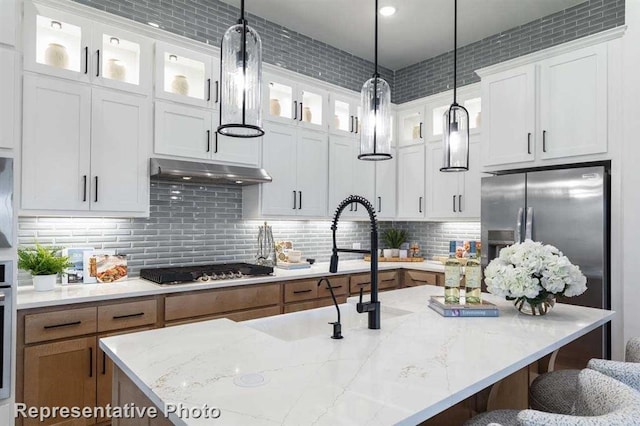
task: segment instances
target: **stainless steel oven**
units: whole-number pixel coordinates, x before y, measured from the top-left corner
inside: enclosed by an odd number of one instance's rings
[[[12,367],[12,322],[13,318],[12,299],[12,288],[11,284],[12,278],[12,262],[0,262],[0,328],[1,332],[0,341],[0,400],[9,398],[11,393]]]

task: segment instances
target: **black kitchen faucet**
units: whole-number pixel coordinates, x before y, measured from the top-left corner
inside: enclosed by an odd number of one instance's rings
[[[338,252],[371,254],[371,294],[369,302],[362,302],[363,292],[362,287],[360,291],[360,299],[356,306],[358,313],[368,312],[368,329],[380,329],[380,313],[381,307],[378,298],[378,235],[377,222],[375,210],[368,200],[363,197],[355,195],[351,195],[340,203],[336,210],[331,228],[332,229],[333,245],[329,271],[332,273],[337,273],[338,267]],[[341,249],[337,247],[336,236],[337,226],[340,215],[345,208],[354,203],[361,204],[366,210],[369,216],[371,227],[371,237],[370,250],[348,249]]]

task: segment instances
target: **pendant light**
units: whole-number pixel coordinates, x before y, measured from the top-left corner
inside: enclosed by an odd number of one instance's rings
[[[361,103],[363,114],[361,126],[360,151],[358,159],[371,161],[388,160],[392,158],[391,151],[391,134],[390,87],[386,81],[379,76],[378,69],[378,0],[375,0],[375,35],[374,72],[373,77],[365,82],[361,91]]]
[[[220,78],[221,86],[220,109],[220,122],[217,132],[226,136],[246,138],[258,137],[263,135],[261,112],[262,55],[261,41],[260,37],[254,29],[248,26],[245,16],[244,0],[241,0],[240,17],[237,24],[230,27],[225,33],[221,42],[221,55]]]
[[[453,102],[447,111],[445,111],[443,118],[443,167],[439,170],[442,172],[455,172],[468,171],[469,167],[469,115],[467,110],[456,102],[457,88],[457,0],[454,0],[454,71],[453,94]]]

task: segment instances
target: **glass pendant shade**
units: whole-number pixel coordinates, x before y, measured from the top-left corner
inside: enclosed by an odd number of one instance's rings
[[[387,160],[392,158],[391,151],[391,104],[390,87],[386,81],[379,77],[373,77],[364,83],[361,93],[361,103],[363,114],[361,122],[360,151],[358,158],[362,160]]]
[[[218,133],[227,136],[248,138],[261,136],[265,133],[262,128],[261,103],[262,72],[261,39],[257,32],[241,19],[240,23],[229,28],[224,35],[221,44],[221,75],[220,124],[218,128]]]
[[[455,103],[443,114],[443,167],[439,170],[442,172],[453,172],[468,171],[469,167],[469,116],[467,110],[462,106]]]

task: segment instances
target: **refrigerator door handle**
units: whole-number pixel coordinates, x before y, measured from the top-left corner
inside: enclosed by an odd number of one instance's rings
[[[533,212],[533,207],[528,207],[527,210],[526,222],[525,227],[525,239],[532,239],[532,232]]]
[[[517,243],[521,242],[521,233],[522,225],[523,211],[523,207],[518,209],[516,225],[515,238],[515,243]]]

